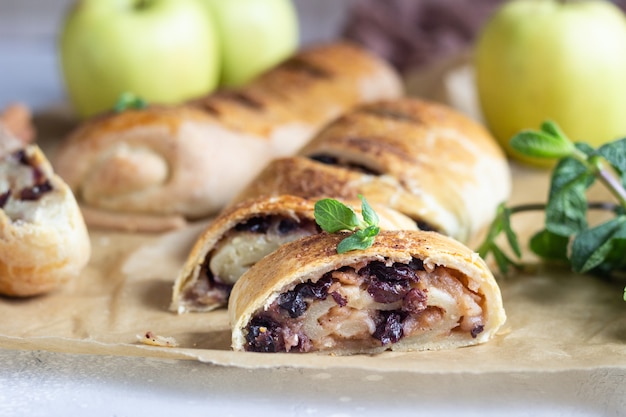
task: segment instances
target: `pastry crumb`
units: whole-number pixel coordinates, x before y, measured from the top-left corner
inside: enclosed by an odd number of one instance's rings
[[[157,335],[150,331],[149,331],[142,335],[137,335],[138,340],[142,343],[147,345],[163,347],[175,347],[179,346],[179,345],[175,338],[171,337]]]

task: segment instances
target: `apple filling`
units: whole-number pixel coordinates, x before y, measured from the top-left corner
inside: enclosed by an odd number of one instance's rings
[[[260,352],[356,351],[377,348],[383,350],[404,338],[418,338],[422,335],[449,337],[457,336],[474,338],[484,330],[483,298],[466,287],[467,279],[461,272],[440,266],[426,268],[422,261],[414,258],[409,264],[374,261],[367,264],[343,268],[327,273],[315,282],[309,281],[301,283],[277,296],[267,307],[253,315],[245,330],[246,350]]]
[[[32,203],[38,200],[54,189],[44,171],[39,165],[34,156],[25,150],[20,150],[4,158],[0,164],[0,207],[13,222],[18,220],[32,222],[36,221],[39,213],[38,206]]]
[[[318,225],[312,220],[275,215],[256,217],[240,223],[223,236],[209,253],[205,259],[200,271],[200,278],[189,288],[184,290],[184,299],[197,307],[218,303],[223,304],[227,302],[233,285],[249,268],[265,256],[275,251],[279,246],[303,237],[319,233]]]

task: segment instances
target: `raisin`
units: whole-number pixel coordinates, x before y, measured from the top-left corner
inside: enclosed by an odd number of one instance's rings
[[[10,196],[10,190],[9,190],[4,193],[0,194],[0,208],[3,208],[6,204]]]
[[[476,326],[472,328],[471,333],[472,338],[476,338],[484,329],[484,325],[476,325]]]
[[[235,228],[238,231],[248,231],[256,233],[266,233],[270,226],[271,222],[269,216],[263,217],[254,217],[249,219],[245,222],[237,224]]]
[[[269,317],[259,316],[254,316],[251,320],[247,327],[247,332],[246,336],[247,346],[246,350],[256,352],[271,352],[271,353],[285,350],[285,346],[280,325],[278,322]]]
[[[425,290],[421,290],[417,288],[413,288],[404,296],[403,301],[403,309],[410,312],[414,313],[418,313],[425,310],[427,307],[427,302],[428,298]]]
[[[393,303],[397,301],[402,300],[411,289],[410,284],[407,280],[394,282],[382,281],[374,279],[369,282],[367,290],[368,292],[376,302],[383,303]]]
[[[29,160],[24,149],[21,149],[13,153],[13,157],[21,164],[23,165],[30,166],[31,165]]]
[[[417,265],[396,263],[389,267],[381,262],[373,262],[360,270],[359,274],[366,277],[366,281],[368,284],[367,292],[373,297],[376,302],[387,303],[391,303],[402,300],[411,289],[411,282],[417,282],[418,278],[415,272]]]
[[[304,314],[308,306],[306,301],[313,299],[325,299],[328,295],[328,290],[332,282],[332,278],[330,276],[326,276],[314,283],[310,280],[305,283],[298,284],[294,289],[279,295],[278,300],[278,305],[289,314],[289,317],[296,318]]]
[[[292,219],[283,219],[279,221],[278,229],[279,233],[284,234],[286,234],[295,230],[299,227],[299,223],[296,220]]]
[[[404,313],[397,311],[380,311],[377,320],[376,330],[372,335],[384,345],[398,342],[403,336],[403,331],[402,322],[404,319]]]
[[[42,195],[48,192],[52,191],[52,187],[48,180],[40,184],[36,184],[31,187],[22,189],[20,193],[20,200],[32,201],[37,200],[42,197]]]
[[[341,307],[343,307],[347,305],[347,299],[338,292],[336,291],[334,291],[330,293],[330,294],[336,303]]]
[[[424,265],[422,260],[417,258],[412,258],[412,260],[408,263],[409,267],[416,271],[423,271],[425,270]]]
[[[439,232],[439,229],[426,222],[422,220],[416,220],[416,224],[419,230],[424,231],[430,231]]]

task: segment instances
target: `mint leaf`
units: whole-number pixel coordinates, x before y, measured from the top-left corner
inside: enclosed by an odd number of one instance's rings
[[[369,248],[373,243],[375,238],[379,233],[380,229],[377,224],[379,220],[378,216],[363,197],[359,196],[362,201],[362,206],[363,220],[361,221],[353,209],[342,203],[337,200],[328,198],[320,200],[315,203],[314,212],[316,222],[325,232],[334,233],[344,230],[354,231],[354,233],[343,239],[337,246],[337,252],[341,254],[352,250]]]
[[[370,226],[365,229],[357,231],[340,242],[337,247],[337,252],[341,254],[349,251],[356,250],[363,250],[369,248],[373,243],[376,235],[379,233],[380,229],[376,226]]]
[[[493,245],[491,248],[491,253],[492,253],[500,271],[504,274],[508,273],[510,265],[516,266],[516,263],[511,259],[497,246]]]
[[[587,212],[587,202],[586,191],[595,179],[584,164],[573,158],[565,158],[558,163],[554,170],[552,175],[550,189],[546,211],[546,228],[551,232],[563,236],[571,236],[586,228],[587,224],[586,216]]]
[[[361,199],[362,203],[362,215],[365,222],[368,226],[377,226],[379,222],[379,218],[367,201],[362,195],[357,196]]]
[[[489,229],[486,238],[479,247],[477,251],[482,258],[486,258],[487,254],[492,254],[498,266],[498,268],[502,274],[507,274],[510,266],[520,268],[521,266],[505,254],[503,250],[497,245],[496,240],[501,233],[504,232],[508,243],[518,259],[522,256],[517,237],[511,226],[510,219],[512,211],[502,202],[497,209],[496,216]]]
[[[521,251],[520,247],[519,242],[515,233],[512,228],[510,219],[511,215],[511,210],[501,205],[501,208],[499,210],[501,214],[502,223],[502,229],[505,233],[508,242],[515,255],[519,258],[521,257]]]
[[[316,222],[323,230],[331,233],[335,233],[342,230],[353,230],[361,224],[354,210],[346,205],[334,199],[327,198],[316,202],[314,208],[314,214]]]
[[[568,262],[568,255],[567,251],[570,238],[558,235],[544,229],[533,236],[530,241],[529,246],[532,251],[539,256],[545,259],[549,259]]]
[[[131,109],[142,109],[147,107],[147,102],[143,99],[129,92],[125,92],[120,95],[113,109],[117,113],[125,111]]]
[[[624,266],[625,262],[623,254],[626,247],[626,216],[622,215],[610,220],[595,227],[584,231],[577,235],[572,244],[572,253],[571,258],[574,271],[584,273],[602,266],[602,269],[617,269]]]
[[[540,126],[540,130],[545,133],[552,136],[560,138],[561,140],[565,140],[571,142],[556,123],[551,120],[545,120]]]
[[[626,138],[605,144],[598,148],[597,153],[607,160],[611,165],[619,174],[622,185],[626,185]]]
[[[557,136],[541,131],[526,130],[519,133],[512,138],[510,142],[511,147],[517,151],[527,156],[531,157],[555,159],[566,157],[571,155],[575,150],[573,143],[562,136]]]

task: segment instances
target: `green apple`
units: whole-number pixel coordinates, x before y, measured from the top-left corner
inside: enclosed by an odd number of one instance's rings
[[[173,104],[207,93],[216,87],[219,79],[219,39],[212,18],[200,0],[78,0],[69,11],[63,24],[59,41],[61,67],[69,98],[80,116],[86,117],[113,107],[120,94],[129,91],[149,102]]]
[[[475,65],[477,93],[486,124],[509,153],[528,162],[537,162],[517,156],[509,145],[510,138],[522,129],[537,129],[542,121],[550,119],[558,123],[566,134],[574,141],[584,141],[596,146],[602,143],[626,136],[626,19],[620,9],[605,0],[558,1],[554,0],[513,0],[500,7],[484,27],[475,47]]]
[[[261,73],[293,54],[298,45],[299,29],[297,14],[293,4],[290,0],[205,0],[213,14],[215,22],[219,30],[219,35],[221,43],[221,84],[225,86],[239,86],[244,84]]]

